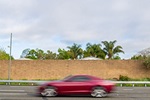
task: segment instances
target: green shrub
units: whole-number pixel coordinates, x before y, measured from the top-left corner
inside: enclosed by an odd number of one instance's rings
[[[0,85],[6,85],[6,82],[0,82]]]
[[[144,60],[143,64],[146,68],[150,69],[150,56],[148,57]]]
[[[119,86],[126,87],[133,87],[133,84],[127,84],[123,83],[125,84],[116,84],[117,87],[121,87]],[[145,84],[134,84],[134,87],[145,87]],[[146,84],[146,87],[150,87],[150,84]]]
[[[139,80],[141,81],[150,81],[150,78],[143,78],[141,79]]]
[[[122,84],[122,86],[127,87],[132,87],[134,85],[132,84]]]
[[[130,81],[131,79],[127,76],[120,75],[119,77],[119,81]]]
[[[136,84],[133,86],[138,87],[144,87],[146,85],[144,84]]]
[[[146,58],[148,58],[144,55],[145,56],[141,55],[137,55],[139,56],[135,56],[131,57],[131,60],[142,60]]]

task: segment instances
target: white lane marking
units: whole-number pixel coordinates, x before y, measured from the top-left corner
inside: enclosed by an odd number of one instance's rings
[[[27,93],[0,93],[0,95],[27,95]]]
[[[25,92],[25,90],[0,90],[0,92]]]

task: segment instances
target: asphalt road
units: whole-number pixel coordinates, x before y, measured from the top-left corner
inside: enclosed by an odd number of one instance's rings
[[[118,87],[115,92],[116,93],[109,94],[108,97],[104,98],[94,98],[87,96],[65,96],[61,97],[63,96],[55,97],[39,97],[35,95],[35,91],[36,87],[34,86],[0,86],[0,100],[150,100],[150,87]]]

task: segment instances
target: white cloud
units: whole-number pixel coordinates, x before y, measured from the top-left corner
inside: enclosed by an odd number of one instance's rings
[[[13,55],[18,58],[23,49],[30,48],[39,48],[47,50],[48,49],[55,51],[59,48],[66,48],[66,46],[70,45],[75,42],[75,43],[84,44],[88,42],[96,43],[100,43],[100,42],[105,40],[109,41],[118,40],[117,44],[122,46],[124,49],[126,55],[120,55],[125,58],[130,57],[137,52],[145,48],[149,47],[150,37],[150,31],[149,27],[150,23],[150,12],[149,14],[150,7],[149,5],[150,1],[148,0],[88,0],[43,0],[45,1],[39,0],[13,0],[13,2],[10,0],[0,0],[0,42],[4,44],[1,46],[9,45],[9,37],[10,33],[13,33]]]

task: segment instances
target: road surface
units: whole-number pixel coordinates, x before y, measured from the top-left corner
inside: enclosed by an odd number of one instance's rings
[[[61,97],[63,96],[55,97],[39,97],[35,95],[35,92],[36,86],[2,86],[1,84],[0,89],[0,100],[150,100],[150,87],[117,87],[116,91],[114,92],[116,93],[109,94],[108,97],[104,98],[95,98],[88,96],[65,96]]]

